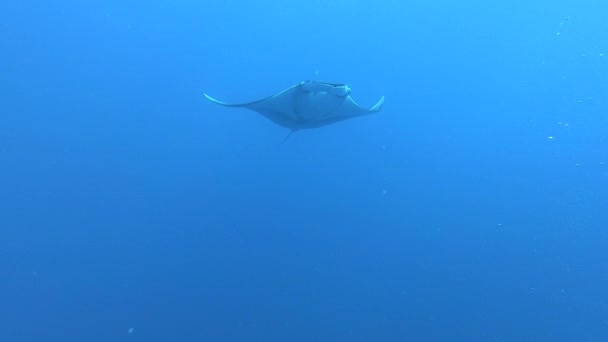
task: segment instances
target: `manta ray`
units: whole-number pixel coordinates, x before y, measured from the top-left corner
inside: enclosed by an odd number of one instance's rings
[[[278,125],[291,130],[290,134],[301,129],[310,129],[324,126],[348,119],[378,112],[384,104],[384,96],[382,96],[376,104],[370,108],[363,108],[351,98],[351,88],[347,85],[313,81],[307,80],[294,85],[274,95],[252,102],[237,104],[229,104],[216,99],[204,93],[207,99],[222,106],[244,108],[257,112]]]

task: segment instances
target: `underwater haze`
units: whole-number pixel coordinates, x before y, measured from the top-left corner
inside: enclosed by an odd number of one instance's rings
[[[604,0],[511,1],[337,0],[278,1],[266,0],[89,1],[23,0],[0,2],[0,342],[60,341],[64,342],[253,341],[273,342],[342,341],[608,341],[608,19],[608,3]],[[376,113],[318,128],[298,130],[283,142],[291,131],[248,109],[220,107],[204,98],[203,92],[233,104],[264,98],[305,80],[348,84],[357,103],[368,108],[385,95],[384,108]]]

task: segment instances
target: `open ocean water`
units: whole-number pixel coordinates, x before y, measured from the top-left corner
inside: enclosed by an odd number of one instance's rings
[[[508,1],[207,0],[147,1],[6,0],[0,3],[0,342],[79,342],[242,341],[246,342],[539,341],[608,341],[608,2],[604,0]],[[290,131],[249,110],[220,107],[204,99],[203,92],[229,102],[247,102],[269,96],[304,80],[346,83],[361,106],[370,107],[383,95],[387,102],[379,113],[293,134],[283,143]]]

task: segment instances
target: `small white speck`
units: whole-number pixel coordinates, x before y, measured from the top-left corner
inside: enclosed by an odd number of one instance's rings
[[[547,139],[552,140],[555,138],[552,136],[548,136]]]
[[[560,35],[562,33],[558,32],[557,31],[556,35]]]
[[[599,56],[602,57],[606,54],[603,53],[600,53]]]

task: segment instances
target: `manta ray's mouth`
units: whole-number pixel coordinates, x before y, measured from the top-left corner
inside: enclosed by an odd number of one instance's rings
[[[304,81],[299,84],[302,90],[308,93],[327,93],[335,96],[344,97],[349,96],[352,91],[348,85],[344,84],[335,84],[323,82],[309,81]]]

